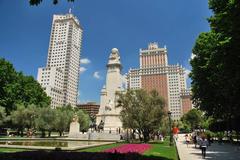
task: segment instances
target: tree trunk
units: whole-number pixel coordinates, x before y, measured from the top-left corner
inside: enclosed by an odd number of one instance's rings
[[[149,133],[146,131],[144,131],[143,134],[143,139],[145,143],[149,141]]]
[[[127,142],[129,142],[129,130],[127,128]]]
[[[62,135],[62,131],[59,131],[60,138]]]
[[[139,139],[142,143],[143,139],[142,136],[143,132],[140,130],[138,130],[139,138]]]
[[[51,131],[48,131],[48,137],[51,137]]]
[[[46,137],[45,136],[45,130],[40,131],[42,132],[41,135],[42,138]]]
[[[23,129],[21,129],[20,134],[21,137],[23,137]]]

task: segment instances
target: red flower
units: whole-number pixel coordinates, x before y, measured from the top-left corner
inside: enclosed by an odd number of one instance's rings
[[[143,153],[147,150],[150,149],[151,146],[148,144],[125,144],[121,145],[117,147],[112,148],[105,150],[104,151],[104,152],[111,153],[130,153],[128,152],[132,153],[135,152],[133,153],[138,153],[142,154]]]

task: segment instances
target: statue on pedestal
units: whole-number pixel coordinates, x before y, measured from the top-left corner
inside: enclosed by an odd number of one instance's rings
[[[103,123],[102,119],[97,127],[98,132],[100,132],[104,130],[104,121]]]
[[[78,116],[75,114],[73,117],[72,122],[70,124],[69,136],[67,137],[74,138],[78,137],[78,136],[80,133],[80,125],[78,121]]]

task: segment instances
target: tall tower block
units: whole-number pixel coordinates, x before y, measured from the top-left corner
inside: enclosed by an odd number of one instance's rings
[[[82,33],[83,31],[79,21],[70,11],[68,14],[62,15],[54,15],[53,17],[51,33],[48,52],[48,57],[46,67],[39,68],[38,73],[38,81],[45,90],[48,96],[50,96],[52,101],[51,104],[53,108],[64,105],[69,105],[76,106],[78,89],[80,61],[80,53],[82,38]]]

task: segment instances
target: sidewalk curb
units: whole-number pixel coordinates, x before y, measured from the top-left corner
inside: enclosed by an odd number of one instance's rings
[[[176,142],[176,140],[174,140],[174,144],[177,152],[177,156],[178,160],[180,160],[180,158],[178,148]]]

